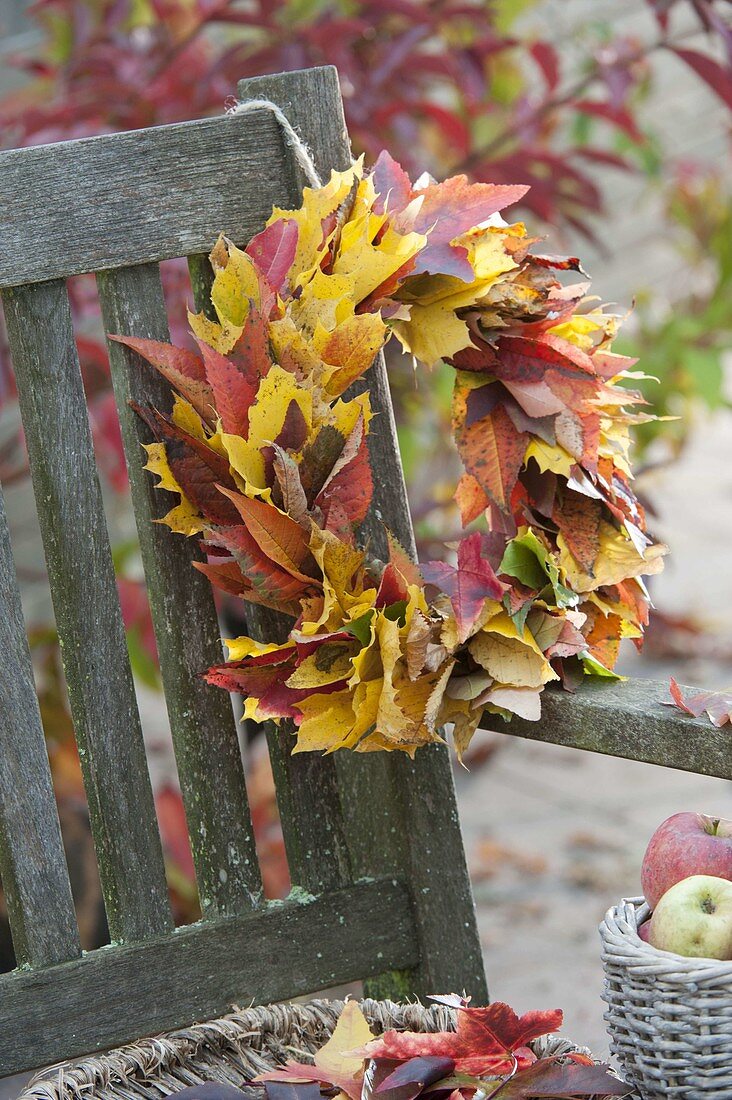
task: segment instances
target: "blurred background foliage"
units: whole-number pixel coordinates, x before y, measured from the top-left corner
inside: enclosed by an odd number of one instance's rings
[[[732,111],[732,19],[729,0],[637,0],[633,19],[600,18],[609,5],[571,4],[581,19],[555,19],[558,7],[547,0],[39,0],[29,5],[3,0],[8,25],[23,32],[1,43],[4,76],[0,85],[0,142],[7,148],[180,121],[222,112],[240,77],[323,64],[337,65],[354,151],[372,158],[385,146],[416,176],[427,170],[439,179],[463,171],[475,180],[532,184],[517,215],[552,237],[552,250],[586,248],[598,263],[612,252],[614,230],[604,217],[620,178],[632,176],[661,211],[663,230],[684,285],[673,302],[637,284],[632,255],[623,269],[624,299],[638,298],[619,350],[641,357],[643,369],[659,381],[642,385],[659,413],[680,418],[646,426],[638,436],[639,459],[649,465],[674,461],[686,443],[691,424],[725,406],[723,355],[732,335],[732,210],[728,178],[702,158],[680,161],[645,109],[657,90],[659,63],[672,60],[680,73],[704,86],[717,111]],[[438,371],[417,389],[410,362],[394,351],[390,364],[403,456],[421,551],[437,557],[457,529],[449,436],[450,374]],[[72,303],[97,455],[111,514],[125,513],[126,476],[93,280],[72,280]],[[83,795],[53,624],[30,622],[44,720],[60,804],[83,816]],[[155,647],[132,527],[112,523],[121,599],[134,671],[142,690],[159,692]],[[247,763],[253,812],[269,895],[281,896],[289,886],[266,755],[249,746]],[[180,800],[171,774],[157,783],[158,808],[178,920],[195,918],[197,904]],[[12,373],[0,325],[0,479],[7,488],[25,485],[27,466],[15,406]],[[102,911],[89,860],[76,855],[76,898],[87,911],[86,946],[104,937]],[[185,307],[191,295],[184,264],[165,263],[164,279],[174,341],[185,340]],[[24,565],[20,575],[26,587],[40,578]]]

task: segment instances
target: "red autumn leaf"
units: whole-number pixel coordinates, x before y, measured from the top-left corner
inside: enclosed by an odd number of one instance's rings
[[[497,1094],[500,1100],[532,1100],[542,1098],[559,1099],[581,1097],[591,1098],[629,1095],[632,1090],[631,1086],[624,1083],[611,1073],[606,1065],[590,1065],[574,1063],[562,1064],[552,1059],[543,1059],[517,1073],[501,1087]]]
[[[454,1061],[448,1057],[432,1056],[430,1057],[417,1057],[400,1063],[384,1059],[371,1059],[366,1068],[361,1100],[416,1100],[429,1086],[442,1081],[454,1072]]]
[[[670,691],[673,702],[664,705],[673,705],[687,714],[696,718],[706,713],[710,720],[715,726],[720,727],[728,723],[732,724],[732,691],[708,692],[697,693],[685,696],[673,676],[670,680]]]
[[[308,431],[308,426],[300,406],[294,399],[289,402],[281,428],[276,438],[272,442],[286,451],[299,451],[307,439]]]
[[[393,563],[388,563],[381,577],[374,606],[378,608],[384,608],[403,600],[407,600],[409,596],[408,585],[403,575]]]
[[[481,183],[469,183],[466,175],[459,175],[412,194],[422,198],[422,204],[411,226],[415,231],[428,234],[427,244],[417,257],[414,269],[415,275],[426,272],[449,274],[468,282],[474,280],[474,271],[467,257],[467,250],[461,246],[454,246],[450,243],[454,238],[485,221],[493,214],[519,201],[529,190],[528,186]]]
[[[222,558],[205,562],[193,561],[193,566],[206,576],[212,584],[228,594],[244,598],[250,585],[243,576],[239,565],[234,559]]]
[[[530,1065],[537,1059],[526,1045],[532,1040],[555,1031],[561,1026],[563,1016],[560,1010],[530,1012],[519,1018],[507,1004],[496,1002],[485,1008],[457,1008],[457,1032],[423,1033],[389,1031],[366,1046],[363,1051],[368,1057],[405,1060],[420,1056],[442,1056],[454,1059],[456,1072],[479,1076],[510,1071],[516,1063],[520,1069]]]
[[[607,668],[612,669],[618,658],[621,638],[620,629],[622,621],[618,616],[604,614],[592,605],[588,605],[586,611],[587,621],[582,628],[585,642],[585,647],[595,659],[599,661]],[[558,652],[556,656],[568,656],[572,654]]]
[[[267,321],[262,313],[252,303],[244,323],[242,333],[227,357],[255,384],[268,373],[272,366]]]
[[[498,343],[497,365],[494,372],[499,379],[518,382],[535,382],[544,379],[549,367],[573,378],[580,372],[594,378],[595,372],[591,356],[568,341],[550,334],[544,334],[533,339],[528,339],[522,336],[503,336]]]
[[[393,535],[391,531],[387,530],[387,538],[389,554],[389,562],[395,566],[409,584],[413,584],[421,587],[425,582],[418,564],[414,562],[397,538]]]
[[[315,564],[310,553],[307,534],[297,522],[273,506],[259,499],[246,497],[239,493],[222,490],[233,503],[244,522],[246,529],[266,559],[301,581],[312,584],[312,577],[302,570],[315,569]]]
[[[390,211],[401,211],[410,202],[412,195],[412,185],[408,175],[401,166],[387,151],[383,150],[379,155],[373,167],[372,174],[373,183],[378,197],[374,205],[375,213],[383,213],[386,208]]]
[[[296,657],[294,649],[286,651],[274,651],[273,655],[277,660],[259,664],[250,658],[225,663],[211,667],[205,675],[206,681],[227,690],[245,695],[261,697],[280,681],[284,681],[295,669]]]
[[[259,545],[246,526],[239,524],[235,526],[218,527],[208,532],[204,548],[215,547],[223,548],[235,558],[247,585],[246,599],[280,609],[297,607],[299,599],[307,592],[317,587],[317,582],[308,578],[297,577],[273,561]]]
[[[494,368],[497,363],[497,356],[494,348],[473,333],[472,337],[473,343],[462,349],[450,359],[450,363],[458,369],[472,372],[494,374]]]
[[[262,274],[273,289],[279,293],[294,260],[299,232],[297,222],[291,219],[278,219],[253,238],[246,248],[246,252],[254,261]]]
[[[627,108],[604,101],[599,101],[584,99],[578,99],[574,104],[574,109],[589,116],[601,119],[616,127],[626,134],[633,141],[639,143],[645,141],[645,136],[639,128],[632,114]]]
[[[148,425],[156,439],[165,442],[167,460],[172,473],[185,495],[212,524],[229,524],[237,522],[238,516],[236,511],[222,493],[236,487],[230,475],[228,462],[199,439],[192,436],[155,409],[146,409],[135,404],[134,409]]]
[[[335,504],[338,508],[338,517],[348,527],[355,527],[365,519],[373,495],[373,479],[363,419],[362,414],[343,445],[341,452],[314,502],[323,512],[327,520]],[[342,526],[342,522],[325,524],[329,530],[336,530]]]
[[[190,351],[157,341],[110,335],[109,339],[126,346],[140,355],[162,375],[173,387],[177,392],[189,402],[206,423],[212,423],[213,392],[207,380],[203,360]]]
[[[320,1100],[321,1093],[318,1082],[286,1082],[264,1081],[264,1089],[267,1100]],[[240,1089],[240,1099],[245,1095]]]
[[[678,47],[671,47],[672,51],[691,68],[728,107],[732,110],[732,75],[729,69],[713,58],[697,51]]]
[[[148,339],[109,334],[109,339],[128,347],[135,351],[142,356],[152,365],[162,372],[168,369],[172,368],[180,374],[192,380],[206,382],[206,376],[202,360],[194,352],[166,343]]]
[[[600,395],[600,388],[596,379],[577,372],[573,375],[551,368],[546,370],[545,379],[550,388],[564,403],[567,409],[577,412],[584,417],[590,415],[595,415],[595,407],[594,403]]]
[[[454,496],[460,512],[462,526],[466,526],[482,515],[489,503],[487,496],[475,478],[470,474],[463,474],[460,478]]]
[[[487,558],[482,556],[481,549],[482,540],[479,532],[462,539],[459,545],[457,568],[442,562],[429,562],[422,566],[422,573],[426,582],[435,585],[449,596],[456,618],[461,643],[468,638],[487,598],[501,600],[508,586],[499,580]]]
[[[517,430],[504,407],[498,404],[488,415],[463,426],[456,425],[456,431],[458,450],[466,469],[476,480],[484,491],[502,511],[508,511],[511,495],[523,463],[530,436]],[[477,389],[470,397],[481,392]]]
[[[316,505],[321,508],[326,518],[326,525],[329,530],[336,530],[342,527],[341,521],[335,526],[328,521],[335,505],[339,508],[339,515],[345,522],[347,528],[354,528],[364,521],[370,506],[373,492],[373,480],[367,447],[364,443],[354,459],[349,463],[329,482],[316,499]]]
[[[230,360],[204,343],[199,341],[208,381],[212,390],[213,402],[225,432],[247,438],[249,431],[249,410],[256,396],[256,385]]]
[[[565,489],[563,500],[555,503],[552,518],[557,524],[570,551],[585,573],[593,575],[594,564],[600,549],[599,536],[600,524],[602,517],[602,502]]]
[[[568,257],[543,255],[531,252],[531,261],[538,266],[553,270],[576,271],[584,274],[579,257],[573,256]],[[556,318],[552,318],[552,325],[556,323]]]

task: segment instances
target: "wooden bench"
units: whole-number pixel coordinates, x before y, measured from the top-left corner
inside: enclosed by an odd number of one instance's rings
[[[81,1054],[225,1012],[232,1002],[277,1000],[364,978],[371,994],[394,997],[466,989],[481,1003],[487,994],[447,750],[423,747],[413,763],[399,754],[291,756],[288,733],[268,732],[291,877],[297,888],[284,904],[263,901],[234,717],[228,696],[204,684],[198,673],[221,658],[220,632],[208,583],[192,566],[192,543],[151,522],[168,508],[142,468],[146,429],[129,407],[129,399],[171,402],[160,377],[119,343],[108,349],[203,915],[199,924],[173,931],[162,855],[70,314],[66,280],[74,274],[95,272],[106,330],[166,341],[169,335],[158,266],[165,258],[187,256],[198,307],[204,309],[212,275],[205,256],[221,230],[242,245],[261,228],[273,204],[296,205],[302,184],[270,110],[2,153],[0,157],[0,285],[112,945],[82,956],[5,518],[0,499],[0,708],[0,866],[19,969],[0,978],[0,1075]],[[547,691],[540,725],[512,721],[512,734],[722,776],[732,775],[726,733],[661,709],[662,686],[637,684],[585,688],[573,697]],[[350,154],[335,70],[326,68],[241,82],[240,99],[267,97],[279,105],[309,145],[320,173],[349,166]],[[414,548],[383,357],[378,357],[367,380],[376,412],[371,440],[379,473],[372,515],[365,526],[377,549],[385,521],[406,547]]]
[[[221,230],[242,245],[263,226],[273,204],[297,205],[302,187],[271,110],[14,151],[1,154],[0,284],[71,707],[81,760],[112,945],[82,956],[4,514],[0,512],[0,648],[4,654],[0,682],[0,867],[19,969],[0,978],[0,1073],[11,1073],[219,1014],[235,1002],[278,1000],[356,979],[371,979],[370,992],[398,997],[467,987],[480,1002],[487,993],[447,751],[439,746],[420,751],[414,764],[400,754],[332,757],[290,756],[291,735],[270,730],[269,743],[294,893],[284,905],[264,902],[230,697],[201,681],[200,670],[221,659],[220,633],[208,581],[191,567],[192,543],[151,522],[167,509],[143,467],[146,430],[129,406],[130,398],[171,404],[164,383],[136,356],[116,343],[110,346],[111,367],[203,915],[197,925],[173,931],[160,843],[71,321],[66,278],[95,271],[106,330],[162,340],[169,339],[158,264],[168,257],[187,256],[199,307],[205,306],[211,275],[206,255]],[[240,96],[276,100],[308,143],[321,173],[351,163],[335,70],[328,68],[253,81],[240,86]],[[379,477],[374,507],[407,546],[414,547],[382,357],[370,376]],[[383,539],[382,524],[374,519],[371,533]]]

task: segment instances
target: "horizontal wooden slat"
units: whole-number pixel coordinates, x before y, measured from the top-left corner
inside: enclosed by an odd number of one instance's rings
[[[483,728],[532,740],[577,748],[599,753],[732,780],[732,744],[729,727],[716,728],[707,718],[694,719],[673,708],[661,704],[670,698],[667,682],[632,680],[625,682],[606,682],[595,680],[586,682],[573,695],[554,688],[547,689],[542,696],[542,719],[537,723],[515,718],[506,723],[486,713]],[[696,690],[683,687],[684,692]]]
[[[194,542],[156,522],[178,499],[155,488],[155,479],[143,468],[147,458],[141,444],[152,442],[150,431],[131,407],[130,401],[168,411],[172,404],[169,385],[139,356],[116,342],[109,342],[110,362],[159,656],[202,909],[205,915],[229,916],[246,911],[259,901],[262,887],[250,817],[240,749],[230,697],[220,689],[207,685],[200,674],[224,656],[210,583],[191,563],[201,557]],[[104,273],[97,278],[106,331],[162,341],[170,340],[158,265],[146,265]]]
[[[80,754],[110,932],[113,939],[122,942],[140,939],[172,926],[161,848],[108,538],[66,288],[61,280],[3,292],[8,337],[12,356],[74,727]]]
[[[0,154],[0,288],[209,251],[220,232],[225,232],[242,244],[263,226],[274,200],[283,193],[284,153],[278,125],[267,109],[242,116],[229,116],[4,152]]]
[[[37,972],[17,972],[0,978],[0,1075],[110,1047],[149,1034],[224,1014],[233,1003],[272,1002],[315,991],[379,972],[384,966],[407,967],[417,963],[410,902],[406,889],[394,882],[359,883],[312,900],[272,904],[268,910],[254,915],[208,921],[136,946],[104,948],[81,959]]]
[[[19,964],[45,967],[80,955],[79,939],[41,721],[12,555],[3,499],[0,492],[0,703],[0,869],[16,957]]]

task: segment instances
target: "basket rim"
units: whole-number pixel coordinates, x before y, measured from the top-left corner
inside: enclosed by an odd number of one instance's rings
[[[191,1072],[200,1080],[208,1079],[208,1070],[195,1062],[206,1049],[218,1055],[228,1052],[241,1053],[242,1044],[250,1044],[262,1058],[269,1052],[268,1034],[282,1048],[283,1036],[304,1038],[303,1032],[313,1025],[332,1030],[347,1001],[354,998],[378,1034],[391,1028],[399,1030],[452,1031],[455,1027],[455,1010],[440,1004],[427,1005],[416,999],[401,1002],[356,997],[343,999],[313,998],[303,1002],[286,1002],[237,1008],[222,1017],[175,1030],[42,1070],[25,1086],[17,1100],[90,1100],[99,1095],[123,1097],[127,1100],[144,1095],[140,1090],[151,1083],[160,1089],[167,1074],[183,1082],[181,1072],[189,1073],[184,1083],[192,1083]],[[590,1049],[578,1045],[562,1034],[550,1034],[529,1043],[537,1057],[565,1057],[577,1052],[590,1057]]]
[[[599,927],[603,948],[602,957],[604,962],[616,962],[643,967],[657,979],[661,977],[671,977],[697,983],[704,982],[732,981],[732,961],[683,956],[656,948],[639,937],[637,929],[649,915],[651,911],[643,895],[621,899],[620,903],[609,908]]]
[[[207,1050],[220,1055],[227,1051],[235,1051],[245,1042],[266,1047],[265,1037],[320,1024],[332,1029],[348,999],[312,998],[305,1002],[289,1002],[233,1008],[231,1012],[211,1020],[198,1022],[160,1034],[142,1038],[107,1051],[98,1052],[40,1070],[23,1089],[17,1100],[62,1100],[69,1097],[94,1096],[97,1089],[106,1090],[134,1083],[141,1086],[170,1071],[191,1066]],[[405,1026],[402,1018],[418,1012],[424,1021],[450,1029],[451,1011],[439,1005],[427,1006],[417,1001],[398,1003],[367,998],[352,998],[357,1000],[372,1025],[377,1023],[377,1014],[387,1026]]]

